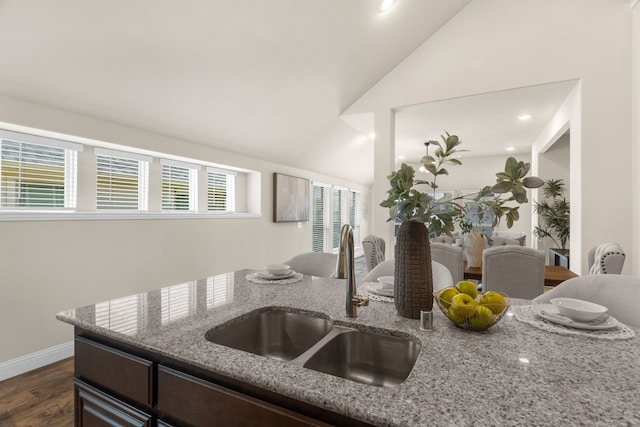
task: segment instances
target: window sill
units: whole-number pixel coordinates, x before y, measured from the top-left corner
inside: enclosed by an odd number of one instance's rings
[[[193,213],[171,212],[52,212],[14,211],[12,212],[0,212],[0,222],[9,221],[72,221],[95,220],[160,220],[193,219],[250,219],[261,218],[262,214],[240,213]]]

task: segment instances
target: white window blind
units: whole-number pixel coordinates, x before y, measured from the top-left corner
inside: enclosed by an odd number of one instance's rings
[[[6,209],[25,209],[74,210],[77,205],[77,151],[82,149],[81,145],[58,140],[6,131],[0,131],[0,207]]]
[[[195,212],[197,204],[197,173],[198,165],[194,165],[162,159],[162,211],[184,211]]]
[[[207,168],[207,211],[218,211],[235,212],[235,182],[236,172],[232,171],[212,168]]]
[[[329,192],[330,188],[326,185],[313,182],[312,199],[312,210],[313,214],[312,221],[312,252],[325,252],[331,250],[328,246],[329,236]]]
[[[347,193],[346,189],[338,187],[333,187],[333,207],[332,211],[333,215],[332,221],[333,225],[333,249],[338,249],[339,247],[340,238],[342,225],[346,224],[347,218],[347,214],[346,210],[347,206],[347,201],[346,197]]]
[[[353,190],[349,190],[349,223],[353,228],[354,242],[356,247],[361,247],[360,228],[361,209],[360,200],[360,193]]]
[[[133,210],[144,211],[148,210],[148,183],[149,165],[151,158],[130,153],[122,153],[96,148],[97,172],[97,210]]]

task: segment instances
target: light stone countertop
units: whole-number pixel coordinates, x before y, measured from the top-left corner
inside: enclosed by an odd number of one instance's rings
[[[538,329],[507,315],[495,326],[484,332],[465,331],[450,323],[434,304],[434,331],[421,331],[419,321],[398,317],[393,303],[374,301],[358,310],[358,319],[348,319],[345,315],[345,281],[305,276],[302,281],[291,284],[255,284],[244,278],[253,270],[243,270],[58,313],[58,319],[84,329],[306,402],[379,426],[453,426],[490,425],[513,426],[533,425],[556,426],[579,425],[599,426],[640,425],[640,338],[613,341],[558,334]],[[337,323],[401,331],[418,339],[423,346],[409,379],[396,387],[379,387],[362,384],[279,361],[210,343],[203,337],[209,329],[253,310],[271,306],[290,307],[327,314]],[[527,304],[526,300],[512,300],[512,305]]]

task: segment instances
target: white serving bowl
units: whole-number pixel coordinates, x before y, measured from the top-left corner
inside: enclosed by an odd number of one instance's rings
[[[607,307],[591,302],[573,298],[561,297],[563,298],[554,298],[549,301],[558,308],[559,313],[576,321],[590,321],[598,317],[607,312]]]
[[[385,289],[393,289],[394,287],[394,276],[379,276],[377,280],[383,285],[382,288]]]
[[[279,264],[269,264],[271,265],[267,265],[263,268],[267,271],[267,273],[274,275],[283,275],[287,274],[290,270],[290,266],[289,265]]]

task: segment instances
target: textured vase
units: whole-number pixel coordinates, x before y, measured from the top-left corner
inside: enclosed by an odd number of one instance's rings
[[[464,249],[468,267],[482,267],[482,255],[484,248],[484,238],[481,233],[475,231],[471,231],[470,233],[464,235]]]
[[[394,289],[394,300],[397,311],[400,316],[413,319],[419,319],[421,311],[433,310],[433,284],[431,255],[428,229],[423,223],[411,221],[401,223],[397,233],[395,252]]]

